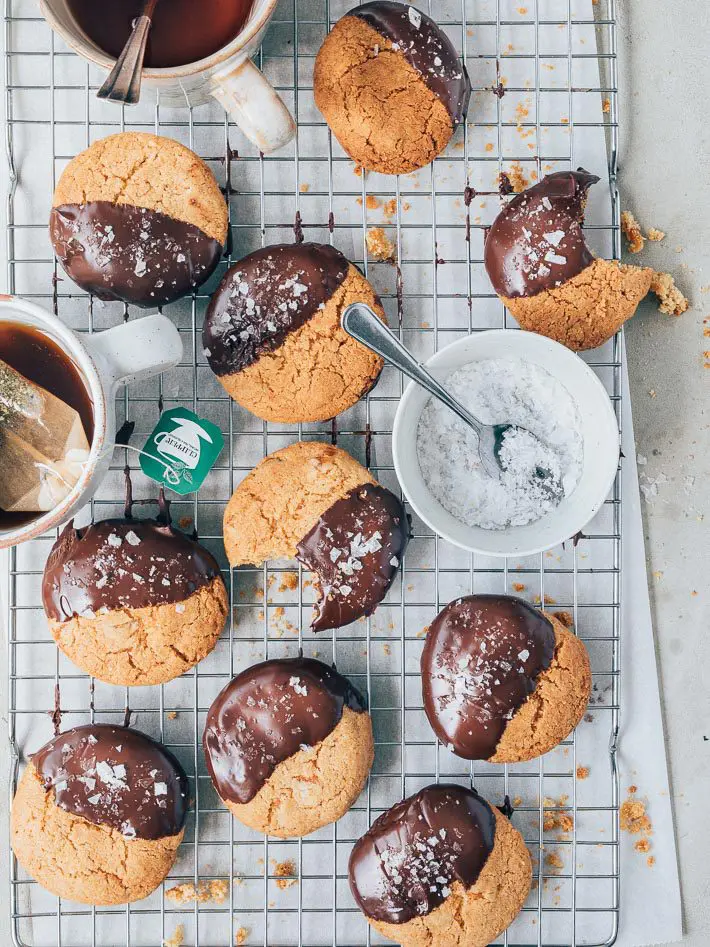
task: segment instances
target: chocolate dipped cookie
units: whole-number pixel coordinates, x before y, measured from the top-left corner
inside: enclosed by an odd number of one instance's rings
[[[224,512],[224,544],[231,566],[260,564],[271,559],[296,558],[315,574],[319,594],[311,626],[315,632],[341,627],[372,613],[385,596],[394,579],[409,538],[409,522],[402,503],[394,494],[377,483],[368,471],[343,450],[321,442],[297,442],[268,456],[238,485]]]
[[[388,0],[376,0],[353,8],[339,20],[326,38],[316,58],[314,76],[314,95],[316,104],[344,150],[360,165],[369,170],[390,174],[408,173],[428,164],[445,149],[457,127],[465,118],[471,92],[468,74],[451,41],[432,19],[413,6]]]
[[[68,163],[55,190],[49,226],[51,240],[58,260],[69,277],[81,288],[105,300],[117,300],[143,307],[160,307],[191,293],[208,279],[219,263],[227,235],[228,221],[227,206],[218,185],[207,165],[192,151],[175,140],[146,133],[125,132],[99,140]]]
[[[509,820],[474,791],[458,785],[440,784],[429,786],[383,813],[354,845],[349,862],[349,880],[353,896],[371,926],[383,936],[406,947],[485,947],[510,925],[522,908],[531,886],[532,870],[531,859],[522,837]]]
[[[26,872],[50,892],[62,898],[93,905],[120,904],[139,900],[150,894],[168,875],[183,837],[189,799],[187,777],[181,765],[165,747],[136,730],[104,724],[92,724],[75,728],[55,737],[32,756],[19,782],[12,808],[11,837],[13,852]]]
[[[649,291],[653,274],[651,269],[595,258],[586,243],[582,227],[588,190],[600,178],[582,170],[553,173],[513,198],[495,219],[486,237],[484,248],[484,263],[494,289],[522,328],[547,336],[575,350],[585,350],[601,346],[634,314],[639,303]]]
[[[375,385],[383,366],[382,359],[348,335],[341,327],[342,311],[353,302],[365,302],[385,318],[377,295],[362,274],[333,246],[311,243],[268,246],[251,254],[234,265],[225,276],[210,303],[203,328],[204,352],[212,369],[232,399],[262,419],[289,423],[328,420],[353,405]]]
[[[302,658],[273,660],[257,664],[238,675],[220,693],[209,710],[203,740],[208,769],[216,791],[231,813],[242,823],[263,833],[283,838],[304,836],[338,819],[352,806],[364,787],[374,756],[372,725],[361,696],[345,677],[318,660]]]
[[[455,754],[467,760],[479,759],[497,763],[511,763],[533,759],[553,749],[577,726],[586,711],[591,691],[591,672],[588,654],[583,642],[561,624],[554,616],[535,609],[526,602],[513,596],[479,594],[454,600],[441,611],[429,628],[421,659],[422,684],[425,714],[437,736]]]
[[[228,598],[217,561],[207,549],[165,521],[127,518],[100,521],[78,530],[70,523],[61,533],[46,562],[42,585],[43,603],[51,634],[60,648],[80,669],[106,683],[132,686],[158,684],[172,680],[191,668],[213,650],[228,616]]]

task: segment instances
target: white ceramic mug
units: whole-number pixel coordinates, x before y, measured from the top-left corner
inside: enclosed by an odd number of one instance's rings
[[[13,322],[34,327],[50,337],[71,360],[78,370],[93,404],[94,433],[89,458],[76,485],[59,506],[13,529],[0,529],[0,549],[22,543],[66,522],[96,493],[109,467],[112,455],[111,446],[116,429],[115,394],[120,385],[150,377],[177,365],[182,358],[183,348],[179,332],[169,318],[157,314],[144,317],[102,332],[78,336],[58,318],[39,306],[18,297],[0,295],[0,322]]]
[[[286,106],[268,81],[251,60],[260,45],[278,0],[254,0],[249,16],[240,33],[224,48],[197,62],[178,67],[144,69],[143,83],[159,90],[161,103],[173,107],[204,104],[211,98],[218,100],[247,137],[266,155],[278,150],[295,137],[296,125]],[[108,72],[113,68],[116,60],[98,47],[77,24],[70,11],[67,0],[40,0],[41,12],[52,28],[77,54]]]

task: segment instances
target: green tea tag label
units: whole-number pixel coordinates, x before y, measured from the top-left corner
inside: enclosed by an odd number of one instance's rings
[[[140,457],[141,468],[148,477],[181,495],[185,495],[198,490],[216,461],[224,446],[224,440],[221,432],[217,426],[184,408],[173,408],[164,412],[145,445]]]

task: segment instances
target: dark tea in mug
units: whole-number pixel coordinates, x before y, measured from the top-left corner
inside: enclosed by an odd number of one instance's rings
[[[183,66],[208,57],[226,46],[240,34],[253,5],[253,0],[160,0],[153,15],[153,23],[149,34],[145,63],[148,68],[166,68]],[[130,34],[134,19],[139,16],[144,6],[144,0],[68,0],[68,6],[77,23],[90,39],[105,52],[115,58],[119,56]]]

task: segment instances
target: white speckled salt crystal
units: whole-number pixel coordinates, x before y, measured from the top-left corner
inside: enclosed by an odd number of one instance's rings
[[[466,524],[487,529],[503,529],[536,521],[556,506],[556,501],[534,475],[536,467],[549,469],[561,482],[566,497],[574,490],[580,478],[583,460],[583,442],[579,412],[571,393],[544,369],[520,359],[509,358],[474,362],[454,372],[445,382],[445,387],[480,420],[489,424],[510,423],[526,430],[507,435],[501,447],[501,460],[509,466],[497,481],[488,476],[481,465],[476,434],[449,409],[438,401],[430,400],[421,415],[417,436],[417,452],[422,475],[432,493],[451,514]]]

